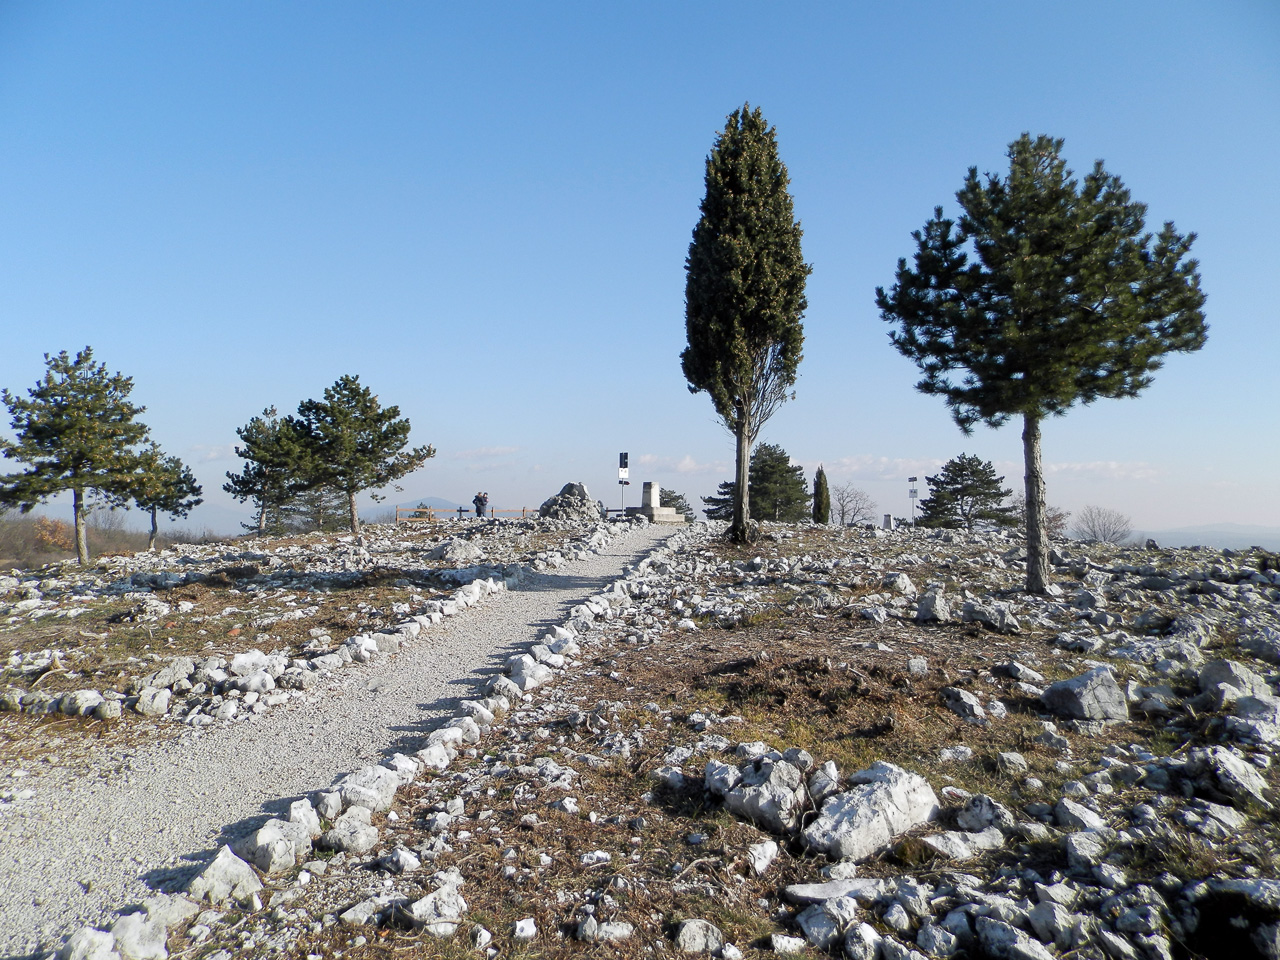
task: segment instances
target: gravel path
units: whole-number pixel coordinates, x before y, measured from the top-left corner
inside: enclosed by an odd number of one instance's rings
[[[624,565],[634,562],[673,532],[672,528],[650,527],[631,531],[590,558],[535,577],[440,624],[390,659],[336,673],[319,695],[229,727],[212,728],[140,750],[124,771],[101,780],[47,778],[31,783],[38,793],[0,821],[0,957],[24,956],[159,889],[177,890],[210,858],[220,843],[251,830],[272,814],[287,815],[288,802],[332,783],[338,777],[395,750],[417,749],[416,738],[451,715],[454,701],[478,694],[476,675],[493,672],[518,647],[523,651],[549,623],[564,621],[570,608],[620,576]]]

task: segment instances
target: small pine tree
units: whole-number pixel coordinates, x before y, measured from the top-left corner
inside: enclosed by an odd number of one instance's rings
[[[279,512],[280,523],[285,530],[293,532],[332,532],[340,530],[348,525],[346,494],[341,490],[330,487],[317,487],[297,494],[280,505]]]
[[[959,457],[947,462],[939,474],[925,478],[929,485],[931,496],[921,501],[919,524],[926,527],[958,528],[972,531],[979,526],[1015,526],[1018,520],[1012,507],[1000,505],[1013,491],[1001,487],[1004,478],[997,476],[993,463],[962,453]]]
[[[806,308],[805,281],[811,269],[801,258],[801,227],[795,219],[786,167],[779,158],[775,130],[768,126],[760,110],[745,105],[731,114],[705,162],[705,194],[686,260],[686,328],[688,345],[681,355],[682,368],[691,392],[708,391],[717,414],[736,440],[735,500],[729,538],[741,544],[752,539],[749,467],[760,428],[791,394],[804,345],[801,319]]]
[[[236,455],[244,459],[245,463],[241,473],[227,472],[228,481],[222,488],[240,502],[252,501],[256,508],[257,518],[255,524],[244,524],[245,529],[255,531],[259,536],[284,529],[279,510],[295,495],[300,479],[299,451],[287,418],[281,418],[273,405],[235,431],[243,444],[235,448]]]
[[[202,502],[202,488],[189,468],[176,456],[164,456],[158,445],[153,442],[141,454],[137,473],[132,488],[132,496],[135,504],[150,516],[150,529],[147,550],[154,551],[158,532],[158,514],[162,512],[175,519],[186,518],[191,510]]]
[[[684,495],[662,487],[659,497],[659,506],[672,508],[685,517],[686,520],[691,522],[696,519],[694,512]]]
[[[288,418],[290,435],[297,440],[300,490],[328,486],[346,494],[351,533],[360,539],[357,497],[359,493],[384,487],[422,466],[436,451],[429,445],[405,450],[411,427],[408,419],[400,418],[397,405],[383,408],[371,390],[361,385],[357,376],[345,375],[324,391],[323,401],[307,400],[300,404],[297,418]]]
[[[733,517],[736,485],[734,481],[723,481],[718,485],[717,494],[701,498],[704,505],[704,513],[708,520],[719,520],[730,521]]]
[[[815,523],[826,525],[830,522],[831,501],[827,478],[823,466],[819,465],[815,474],[813,486],[812,517]]]
[[[91,348],[87,346],[72,359],[65,350],[55,356],[45,355],[46,375],[23,399],[6,389],[0,394],[9,410],[16,442],[0,439],[0,449],[6,458],[31,465],[27,472],[0,477],[0,502],[18,506],[23,514],[65,490],[72,493],[77,560],[84,566],[89,560],[86,521],[91,496],[110,506],[123,506],[128,500],[140,457],[134,447],[146,439],[147,427],[135,419],[146,409],[128,402],[133,380],[118,373],[109,375],[105,365],[93,363]]]
[[[749,473],[749,499],[758,506],[758,517],[779,522],[796,523],[808,519],[810,512],[810,497],[802,466],[791,464],[787,452],[777,444],[761,443],[752,455]],[[734,513],[736,485],[733,481],[720,482],[717,496],[702,498],[708,519],[732,520]]]

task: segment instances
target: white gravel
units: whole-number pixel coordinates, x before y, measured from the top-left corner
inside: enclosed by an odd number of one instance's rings
[[[620,576],[622,570],[680,527],[635,528],[594,556],[530,578],[524,584],[444,621],[393,657],[339,672],[317,694],[242,723],[213,728],[140,749],[124,770],[91,778],[52,774],[27,780],[37,796],[17,804],[0,822],[0,956],[22,956],[52,946],[81,925],[103,922],[118,909],[161,890],[180,890],[224,841],[287,809],[287,802],[330,784],[338,777],[395,750],[416,750],[415,739],[451,715],[454,701],[478,694],[477,678],[493,672],[509,654],[526,649],[550,623],[563,622],[570,608]]]

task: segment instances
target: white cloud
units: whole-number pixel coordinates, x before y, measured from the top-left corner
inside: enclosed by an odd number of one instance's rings
[[[909,458],[894,458],[870,455],[861,455],[822,462],[829,479],[870,481],[905,480],[910,476],[920,476],[922,483],[925,473],[936,473],[945,462],[939,459]],[[806,466],[816,470],[817,462]]]
[[[189,448],[195,462],[202,463],[236,459],[235,444],[211,445],[203,445],[197,444]]]
[[[1045,473],[1050,476],[1063,476],[1099,480],[1144,481],[1154,480],[1160,477],[1161,471],[1151,464],[1140,461],[1089,461],[1087,462],[1049,462],[1044,465]],[[1021,463],[1009,464],[1009,469],[1021,475],[1022,467]]]
[[[636,458],[637,465],[654,472],[667,473],[675,473],[683,475],[729,475],[732,471],[732,465],[725,461],[700,462],[687,453],[680,458],[659,456],[651,454],[643,454]]]

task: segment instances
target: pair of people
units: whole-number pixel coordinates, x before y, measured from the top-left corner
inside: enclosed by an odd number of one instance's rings
[[[478,492],[473,499],[473,504],[475,508],[477,517],[482,518],[486,515],[486,511],[489,500],[487,492]]]

